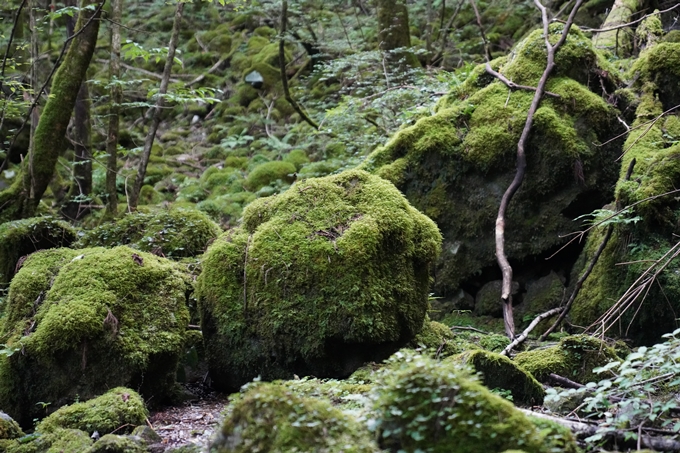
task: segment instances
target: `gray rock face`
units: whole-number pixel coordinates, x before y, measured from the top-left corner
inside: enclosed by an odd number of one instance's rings
[[[483,316],[502,317],[502,307],[500,299],[502,287],[502,280],[495,280],[484,285],[478,292],[475,298],[474,314],[478,316]],[[513,282],[512,287],[512,292],[513,296],[516,295],[519,289],[519,285],[517,282]]]

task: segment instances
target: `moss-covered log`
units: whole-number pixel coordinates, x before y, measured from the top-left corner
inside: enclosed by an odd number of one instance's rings
[[[602,27],[602,31],[596,34],[593,38],[593,43],[597,48],[610,51],[616,55],[625,56],[629,55],[633,51],[634,39],[635,35],[630,26],[623,26],[632,21],[633,15],[645,5],[646,0],[615,0],[615,1]]]

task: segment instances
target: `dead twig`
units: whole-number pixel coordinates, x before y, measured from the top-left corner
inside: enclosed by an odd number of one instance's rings
[[[516,347],[525,341],[536,326],[543,320],[551,317],[561,312],[563,309],[562,307],[558,307],[550,310],[539,315],[532,321],[528,327],[507,346],[500,354],[503,355],[508,356],[511,351]]]
[[[485,69],[487,73],[497,78],[509,88],[512,90],[518,90],[535,91],[538,89],[535,87],[520,85],[515,83],[511,81],[501,74],[493,70],[488,62],[485,64]],[[547,91],[545,91],[544,95],[550,96],[556,98],[562,98],[558,94]]]

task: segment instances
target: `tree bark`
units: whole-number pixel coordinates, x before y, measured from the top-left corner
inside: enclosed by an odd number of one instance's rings
[[[36,129],[33,148],[25,162],[20,176],[11,187],[0,193],[0,219],[9,220],[33,216],[38,205],[53,175],[58,158],[67,147],[65,136],[81,84],[84,79],[95,48],[99,27],[98,17],[101,11],[101,3],[95,10],[85,7],[98,3],[91,0],[82,0],[75,33],[62,64],[55,73],[49,98],[43,111]]]
[[[135,210],[137,206],[147,167],[150,157],[151,151],[160,122],[162,110],[165,104],[165,100],[164,96],[167,92],[168,87],[178,41],[184,3],[180,0],[177,4],[174,19],[171,39],[168,48],[168,55],[165,63],[163,75],[160,86],[157,99],[148,133],[145,142],[142,159],[139,165],[137,175],[134,186],[127,204],[131,210]]]
[[[123,0],[112,0],[111,48],[110,63],[109,67],[111,88],[110,91],[110,101],[108,129],[106,147],[108,156],[107,160],[106,177],[106,216],[113,217],[117,215],[117,206],[118,200],[116,178],[117,180],[117,151],[119,132],[119,123],[120,105],[122,102],[122,87],[117,83],[120,77],[121,43],[120,23],[122,19],[122,12]]]
[[[380,45],[380,49],[384,51],[390,51],[398,48],[409,47],[411,46],[408,12],[405,0],[378,0],[377,4],[378,26]]]
[[[91,201],[87,199],[92,193],[92,164],[91,141],[91,121],[89,91],[86,84],[83,80],[76,101],[74,116],[74,128],[73,139],[75,154],[75,158],[73,166],[73,181],[67,197],[66,204],[62,210],[62,215],[71,220],[79,220],[90,212]]]
[[[604,31],[597,33],[592,40],[595,47],[611,51],[617,55],[628,55],[633,49],[634,33],[630,27]],[[627,1],[621,0],[615,0],[611,10],[608,15],[602,27],[604,29],[619,26],[627,23],[631,21],[633,16],[644,4],[645,0],[631,0]]]

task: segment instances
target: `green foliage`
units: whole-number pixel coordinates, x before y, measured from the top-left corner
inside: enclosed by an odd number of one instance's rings
[[[126,215],[121,219],[115,222],[102,225],[85,233],[75,245],[79,247],[89,247],[98,246],[113,247],[121,245],[126,245],[142,251],[149,251],[172,258],[178,258],[195,256],[203,253],[209,243],[217,237],[221,231],[219,227],[203,213],[192,209],[178,209],[168,210],[155,210],[148,212],[137,211]]]
[[[555,428],[541,429],[519,411],[508,401],[492,393],[476,381],[467,369],[453,363],[437,362],[425,356],[397,353],[390,362],[390,366],[382,371],[374,390],[374,413],[373,428],[378,432],[380,446],[392,452],[407,451],[466,453],[486,452],[493,453],[519,447],[526,452],[574,452],[578,450],[571,434]]]
[[[280,180],[289,183],[294,182],[294,175],[296,171],[296,167],[292,163],[284,161],[274,161],[270,162],[266,162],[256,167],[249,174],[245,182],[244,186],[248,188],[251,192],[256,192],[263,187]]]
[[[254,201],[245,209],[242,226],[229,231],[216,240],[207,251],[198,283],[199,302],[208,358],[214,382],[221,387],[234,388],[260,374],[266,379],[292,376],[294,372],[322,377],[348,375],[365,360],[377,360],[386,357],[408,341],[421,330],[427,306],[429,280],[428,265],[438,253],[440,237],[436,225],[409,205],[401,194],[388,182],[360,171],[347,171],[335,176],[300,181],[283,194]],[[371,348],[361,347],[370,342]]]
[[[209,451],[216,453],[262,453],[278,451],[284,452],[303,451],[326,453],[375,453],[380,452],[367,429],[351,417],[330,405],[327,401],[299,396],[280,384],[253,383],[243,388],[243,392],[227,408],[225,421],[217,438],[210,444]]]
[[[74,403],[59,409],[41,421],[35,429],[46,434],[61,428],[82,430],[91,434],[96,431],[101,435],[113,432],[131,432],[135,426],[144,424],[148,415],[144,402],[140,395],[131,389],[121,387],[117,387],[96,398],[83,402]]]
[[[583,415],[602,419],[597,433],[585,441],[596,444],[610,431],[618,429],[629,430],[629,439],[637,440],[637,427],[643,425],[650,427],[656,426],[675,433],[680,432],[680,424],[674,414],[680,405],[674,395],[680,385],[680,380],[677,376],[680,372],[677,360],[680,355],[680,328],[672,333],[663,335],[665,341],[649,347],[641,347],[622,360],[613,361],[604,366],[594,369],[605,379],[589,382],[584,389],[571,389],[560,392],[554,389],[549,390],[545,400],[556,400],[561,397],[582,394],[587,395],[579,409]]]

